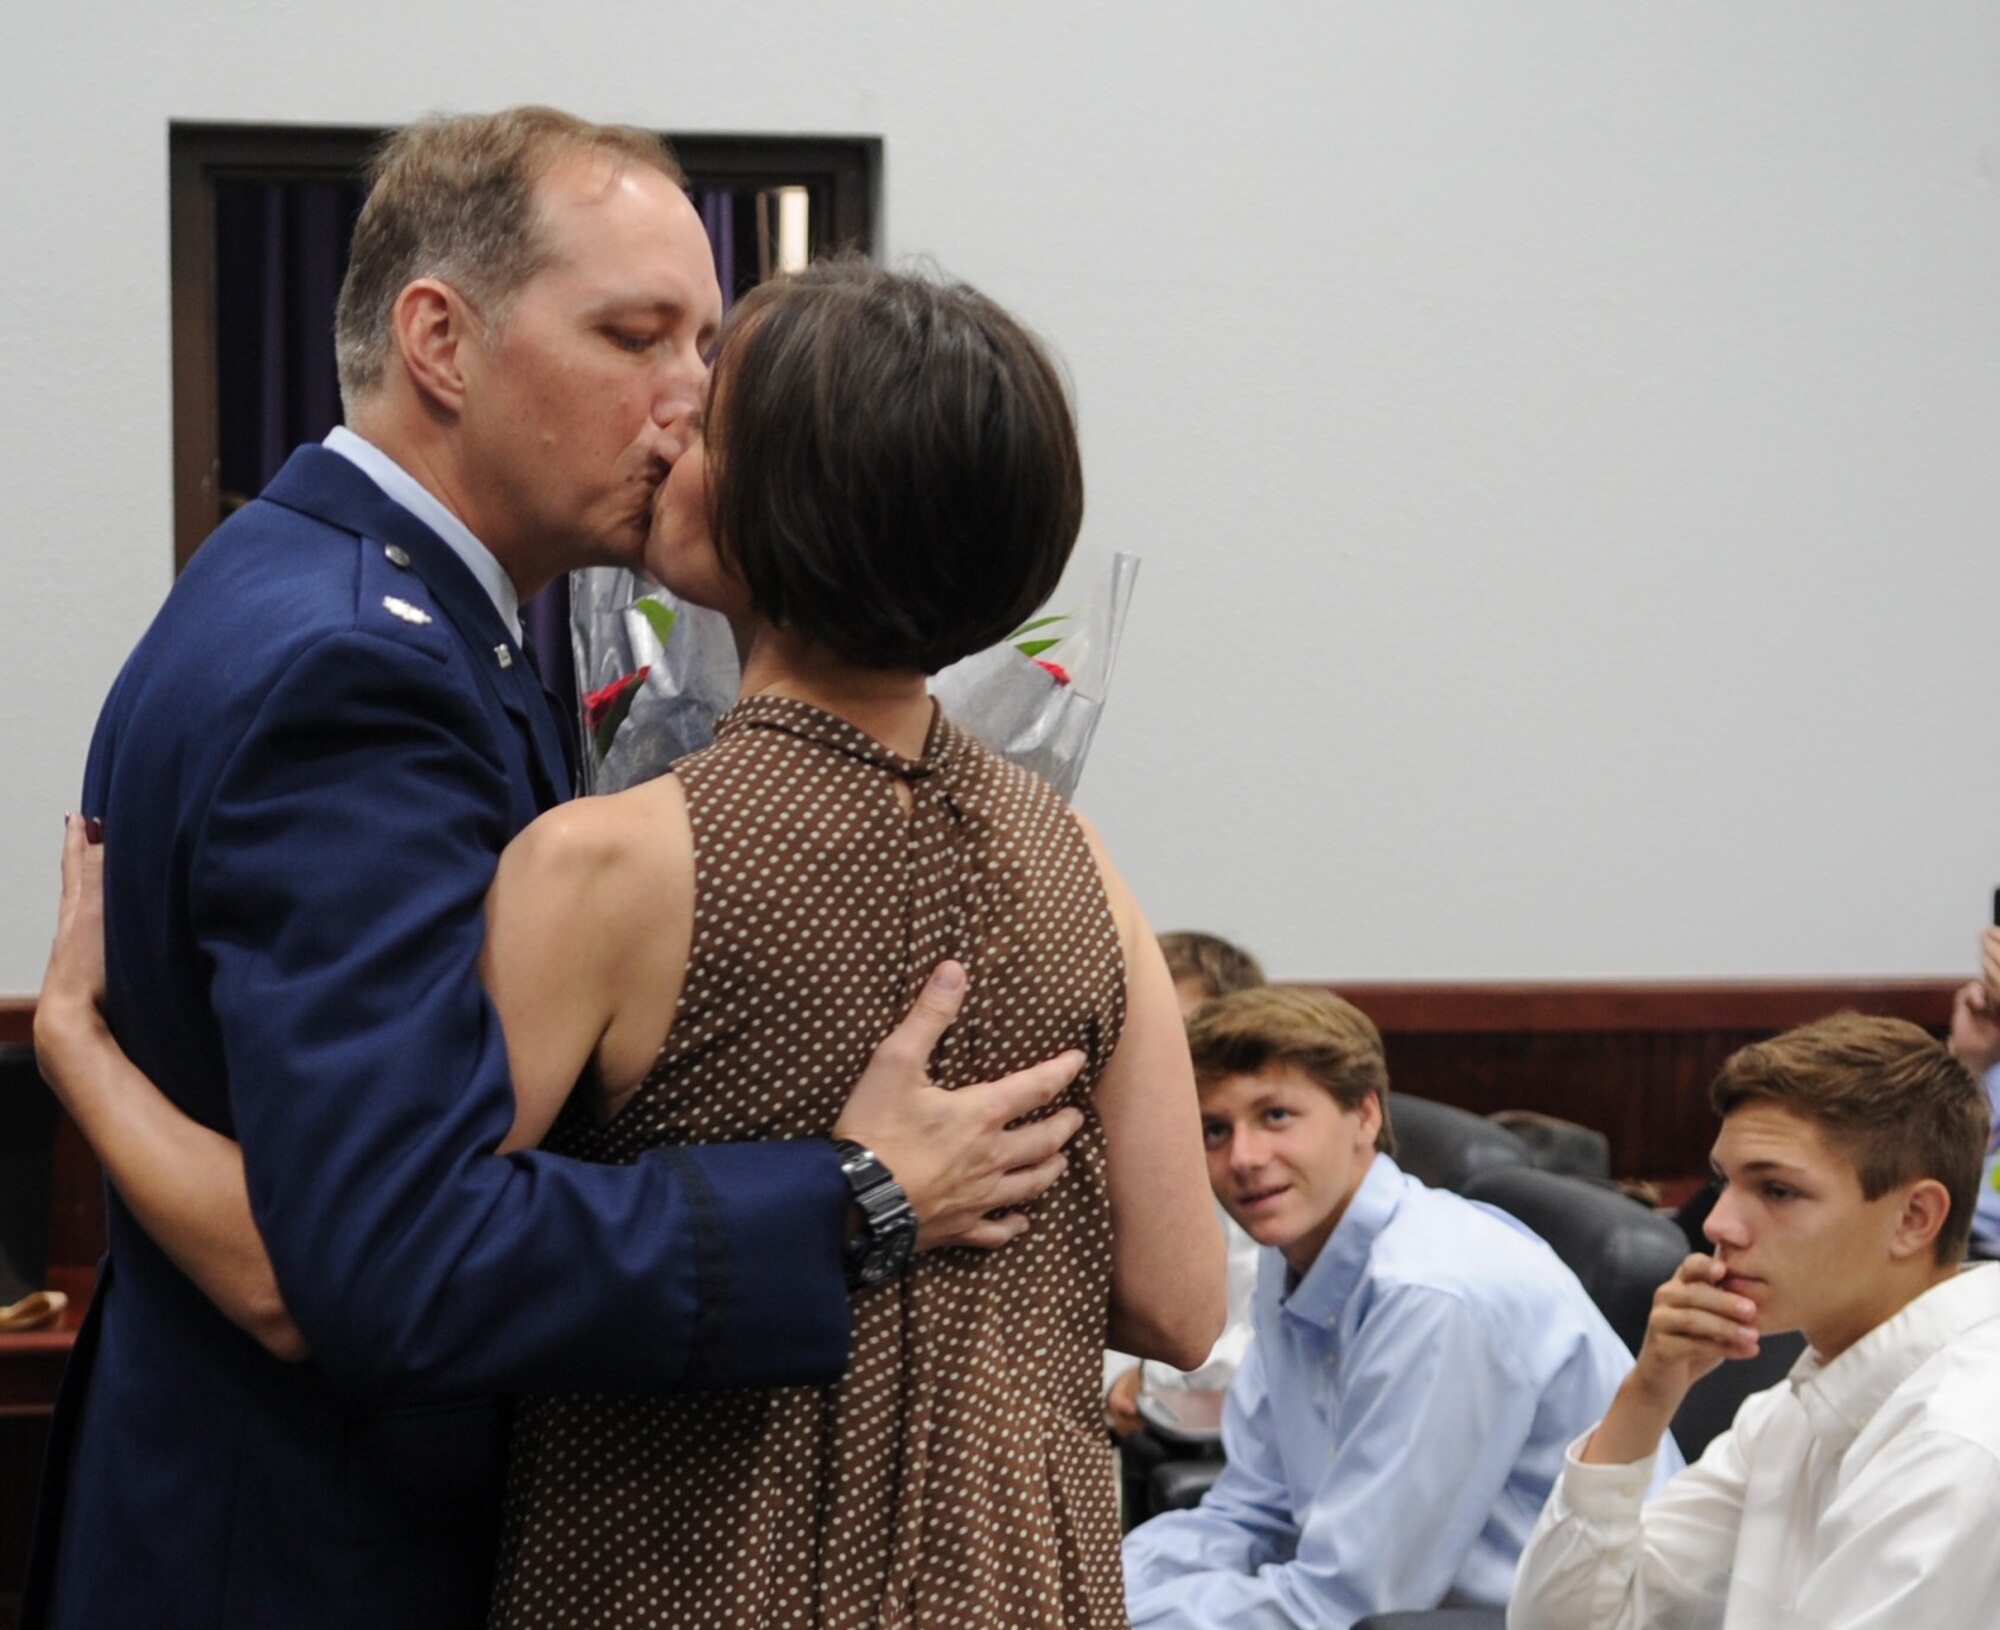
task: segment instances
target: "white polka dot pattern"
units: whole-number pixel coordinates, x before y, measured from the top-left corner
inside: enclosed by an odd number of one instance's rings
[[[856,1296],[850,1368],[837,1386],[760,1392],[526,1399],[518,1410],[494,1625],[870,1630],[1125,1626],[1113,1479],[1100,1396],[1111,1248],[1103,1133],[1090,1094],[1122,1028],[1125,969],[1095,862],[1059,794],[937,717],[920,764],[900,758],[849,725],[802,703],[760,696],[725,717],[714,746],[680,765],[696,842],[696,920],[690,966],[670,1037],[645,1085],[609,1127],[566,1114],[550,1144],[587,1159],[624,1162],[659,1144],[824,1136],[877,1040],[901,1017],[935,962],[957,956],[972,970],[968,1005],[933,1059],[935,1078],[954,1086],[995,1077],[1075,1046],[1090,1060],[1069,1098],[1087,1115],[1064,1177],[1036,1206],[1030,1233],[998,1253],[929,1252],[894,1284]],[[915,798],[907,814],[895,794],[899,778]]]

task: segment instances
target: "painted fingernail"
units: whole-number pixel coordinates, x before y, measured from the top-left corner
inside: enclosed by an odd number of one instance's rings
[[[85,824],[85,833],[87,842],[92,845],[101,845],[104,840],[104,821],[98,817],[87,817]]]

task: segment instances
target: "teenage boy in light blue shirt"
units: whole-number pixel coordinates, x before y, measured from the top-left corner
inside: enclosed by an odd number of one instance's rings
[[[1951,1053],[1983,1082],[1991,1109],[1991,1127],[1972,1220],[1971,1245],[1975,1255],[1988,1258],[2000,1257],[2000,927],[1986,929],[1981,936],[1982,977],[1959,988],[1954,1002],[1949,1041]]]
[[[1265,1249],[1255,1303],[1256,1339],[1230,1390],[1223,1423],[1227,1467],[1197,1510],[1167,1514],[1134,1530],[1124,1545],[1129,1611],[1134,1630],[1343,1630],[1371,1612],[1507,1601],[1517,1560],[1574,1438],[1601,1416],[1633,1360],[1571,1273],[1540,1240],[1510,1217],[1419,1183],[1395,1166],[1381,1037],[1363,1013],[1328,992],[1264,987],[1209,1002],[1190,1025],[1212,1184],[1224,1208]],[[1681,1465],[1669,1446],[1654,1474],[1655,1487]]]

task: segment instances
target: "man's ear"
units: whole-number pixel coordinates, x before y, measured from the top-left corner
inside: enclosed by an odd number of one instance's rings
[[[1942,1183],[1932,1178],[1923,1178],[1911,1185],[1905,1196],[1891,1241],[1891,1255],[1899,1260],[1934,1252],[1936,1238],[1944,1226],[1950,1211],[1949,1193]]]
[[[431,405],[455,417],[463,408],[466,386],[462,348],[471,337],[472,313],[454,288],[438,279],[424,278],[412,282],[401,291],[392,308],[392,328],[399,355],[416,391]]]
[[[1366,1095],[1356,1107],[1354,1112],[1357,1118],[1359,1135],[1365,1137],[1371,1147],[1375,1146],[1379,1138],[1383,1117],[1382,1099],[1378,1094],[1370,1092]]]

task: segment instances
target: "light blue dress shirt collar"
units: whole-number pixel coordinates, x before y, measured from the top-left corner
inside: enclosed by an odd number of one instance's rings
[[[1334,1326],[1366,1276],[1375,1242],[1401,1206],[1405,1177],[1390,1155],[1377,1153],[1333,1232],[1309,1269],[1288,1292],[1285,1287],[1290,1275],[1280,1253],[1267,1251],[1261,1292],[1268,1285],[1284,1314],[1318,1327]]]
[[[367,440],[343,426],[335,426],[324,440],[325,448],[348,459],[363,471],[389,498],[416,516],[458,555],[493,602],[517,646],[522,640],[518,594],[511,580],[496,558],[449,508],[398,463]]]

